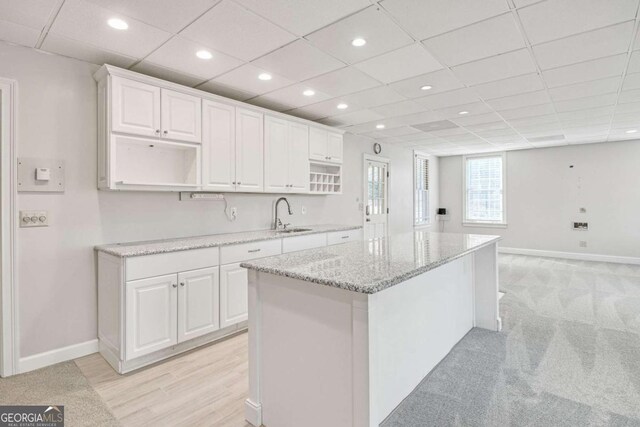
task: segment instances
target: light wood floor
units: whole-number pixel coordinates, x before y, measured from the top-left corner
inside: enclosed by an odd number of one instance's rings
[[[75,360],[76,364],[119,421],[125,426],[205,426],[228,427],[251,427],[244,421],[243,406],[248,390],[248,376],[247,333],[242,333],[229,339],[190,352],[153,366],[124,375],[117,374],[98,353]]]

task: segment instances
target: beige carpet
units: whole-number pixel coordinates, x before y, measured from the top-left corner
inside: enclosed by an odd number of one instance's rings
[[[6,378],[0,378],[0,405],[64,405],[65,417],[65,425],[70,427],[81,426],[94,426],[98,427],[119,426],[118,422],[113,416],[101,398],[92,388],[73,360],[27,373]]]

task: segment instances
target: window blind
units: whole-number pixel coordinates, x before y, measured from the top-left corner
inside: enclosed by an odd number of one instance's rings
[[[416,155],[415,158],[414,170],[415,176],[414,181],[415,185],[414,192],[414,223],[417,225],[425,224],[429,223],[429,171],[429,160],[423,156]]]
[[[501,154],[500,156],[489,156],[466,158],[466,220],[473,222],[492,222],[501,223],[504,219],[503,176],[503,158]]]

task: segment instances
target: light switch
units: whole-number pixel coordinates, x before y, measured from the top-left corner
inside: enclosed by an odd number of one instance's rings
[[[20,227],[48,227],[49,223],[49,216],[47,211],[20,211],[19,218],[20,216]]]
[[[50,168],[36,168],[36,180],[39,181],[49,181],[51,178],[51,172]]]

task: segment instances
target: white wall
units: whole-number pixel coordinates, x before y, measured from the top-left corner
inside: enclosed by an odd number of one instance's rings
[[[96,189],[96,106],[96,84],[92,77],[97,66],[0,42],[0,77],[18,80],[18,157],[62,158],[66,165],[66,191],[62,194],[18,193],[18,209],[48,209],[51,223],[48,228],[18,229],[19,353],[23,357],[95,339],[97,334],[96,276],[93,246],[97,244],[262,229],[270,228],[276,195],[227,195],[230,205],[238,208],[238,221],[230,223],[223,212],[224,202],[180,202],[176,193],[101,192]],[[288,196],[296,213],[285,221],[298,225],[327,223],[362,224],[362,212],[358,209],[362,198],[362,170],[363,152],[371,153],[372,141],[345,135],[344,194],[333,196]],[[391,159],[391,231],[409,231],[412,226],[412,153],[404,149],[383,145],[383,155]],[[303,205],[309,212],[303,216],[300,212]]]
[[[440,157],[440,205],[450,210],[451,220],[445,223],[445,231],[490,234],[498,234],[504,236],[501,246],[505,247],[633,257],[640,257],[640,228],[637,224],[640,217],[640,141],[627,141],[577,145],[507,152],[507,217],[508,225],[506,229],[462,227],[462,156]],[[572,221],[589,222],[589,231],[573,231],[570,227]],[[579,241],[587,241],[587,248],[580,247]],[[578,213],[581,207],[586,208],[587,213]]]

